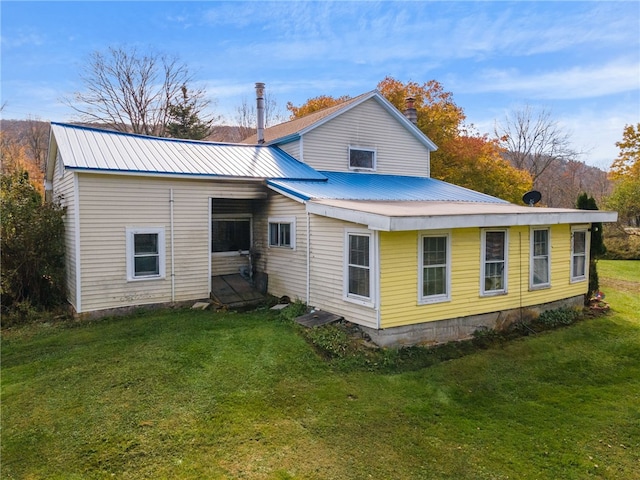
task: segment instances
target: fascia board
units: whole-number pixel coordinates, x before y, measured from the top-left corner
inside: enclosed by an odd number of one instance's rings
[[[309,213],[337,219],[368,226],[369,229],[373,230],[390,231],[391,222],[392,218],[383,215],[343,208],[307,202],[307,212]]]
[[[314,214],[365,225],[372,230],[395,231],[430,230],[434,229],[455,228],[544,225],[586,223],[600,222],[605,223],[617,221],[617,212],[587,210],[575,212],[543,212],[500,214],[474,214],[395,217],[309,202],[307,206],[307,211]]]
[[[309,200],[309,197],[298,193],[293,190],[288,189],[278,186],[273,185],[267,182],[267,187],[272,190],[284,196],[300,203],[304,203]]]

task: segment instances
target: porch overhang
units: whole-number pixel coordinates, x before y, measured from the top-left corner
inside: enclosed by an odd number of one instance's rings
[[[603,222],[616,222],[618,214],[610,211],[567,209],[519,206],[507,203],[447,202],[439,201],[369,201],[326,199],[308,200],[306,207],[309,213],[365,225],[371,230],[386,231],[403,231],[445,229],[456,228],[571,224]]]

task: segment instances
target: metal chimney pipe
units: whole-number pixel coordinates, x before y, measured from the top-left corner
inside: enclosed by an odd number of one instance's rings
[[[255,85],[256,92],[257,108],[257,144],[264,144],[265,113],[264,92],[265,84],[258,81]]]

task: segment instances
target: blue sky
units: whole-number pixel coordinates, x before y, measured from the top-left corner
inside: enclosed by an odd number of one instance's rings
[[[385,76],[421,83],[438,79],[480,132],[492,133],[495,120],[502,121],[507,113],[526,104],[547,109],[572,138],[575,149],[586,153],[580,159],[606,170],[619,152],[614,143],[620,139],[625,125],[640,122],[640,1],[614,2],[422,2],[231,2],[185,1],[38,2],[1,1],[1,101],[4,106],[2,117],[18,119],[30,117],[62,122],[75,120],[73,111],[59,100],[83,89],[79,74],[90,53],[112,46],[128,46],[175,55],[184,62],[215,103],[215,111],[231,124],[243,100],[253,102],[254,82],[262,80],[284,114],[287,101],[298,105],[317,95],[354,96],[374,89]]]

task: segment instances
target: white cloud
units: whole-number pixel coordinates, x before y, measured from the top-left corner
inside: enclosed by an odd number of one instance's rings
[[[640,90],[640,63],[635,59],[618,59],[603,65],[593,65],[575,66],[567,69],[532,73],[524,72],[517,69],[487,69],[476,76],[469,82],[459,85],[460,90],[466,93],[487,93],[492,92],[515,93],[522,97],[526,97],[538,99],[571,99],[592,98],[632,91]]]

